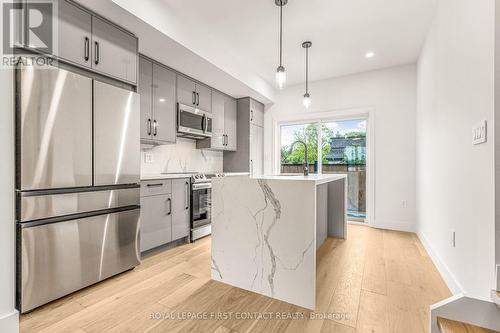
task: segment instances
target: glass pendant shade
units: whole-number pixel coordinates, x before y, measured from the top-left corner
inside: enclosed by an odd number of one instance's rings
[[[310,94],[306,93],[307,94],[304,94],[303,100],[303,104],[306,109],[310,107],[312,101],[311,98]]]
[[[276,87],[281,90],[283,90],[286,86],[286,72],[284,67],[283,66],[279,66],[277,69],[276,74]]]

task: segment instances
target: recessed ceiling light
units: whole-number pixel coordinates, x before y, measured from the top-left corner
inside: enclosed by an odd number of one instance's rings
[[[365,58],[373,58],[375,56],[375,52],[371,51],[370,51],[365,54]]]

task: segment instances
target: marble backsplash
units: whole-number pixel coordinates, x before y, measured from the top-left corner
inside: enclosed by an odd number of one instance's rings
[[[155,146],[151,148],[146,146],[141,147],[141,175],[149,175],[163,173],[203,172],[210,173],[221,172],[223,169],[223,152],[206,150],[196,149],[196,141],[177,137],[177,144]],[[152,163],[146,163],[146,154],[152,154]]]

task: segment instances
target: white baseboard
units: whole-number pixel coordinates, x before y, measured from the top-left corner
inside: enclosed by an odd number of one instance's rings
[[[374,220],[368,222],[370,226],[375,228],[393,230],[407,232],[415,232],[415,223],[406,221],[384,220]]]
[[[19,331],[19,315],[18,311],[14,310],[13,312],[0,316],[0,332],[5,333],[18,333]]]
[[[433,262],[436,267],[453,295],[463,294],[463,288],[445,263],[444,263],[440,257],[435,251],[423,233],[417,231],[417,235]]]

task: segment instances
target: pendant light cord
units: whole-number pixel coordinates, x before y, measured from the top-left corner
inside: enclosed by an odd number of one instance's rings
[[[283,7],[282,0],[280,2],[280,50],[279,54],[280,60],[280,68],[282,65],[282,37],[283,31],[282,14],[282,9]]]
[[[309,49],[307,46],[306,51],[306,95],[308,92],[308,49]]]

